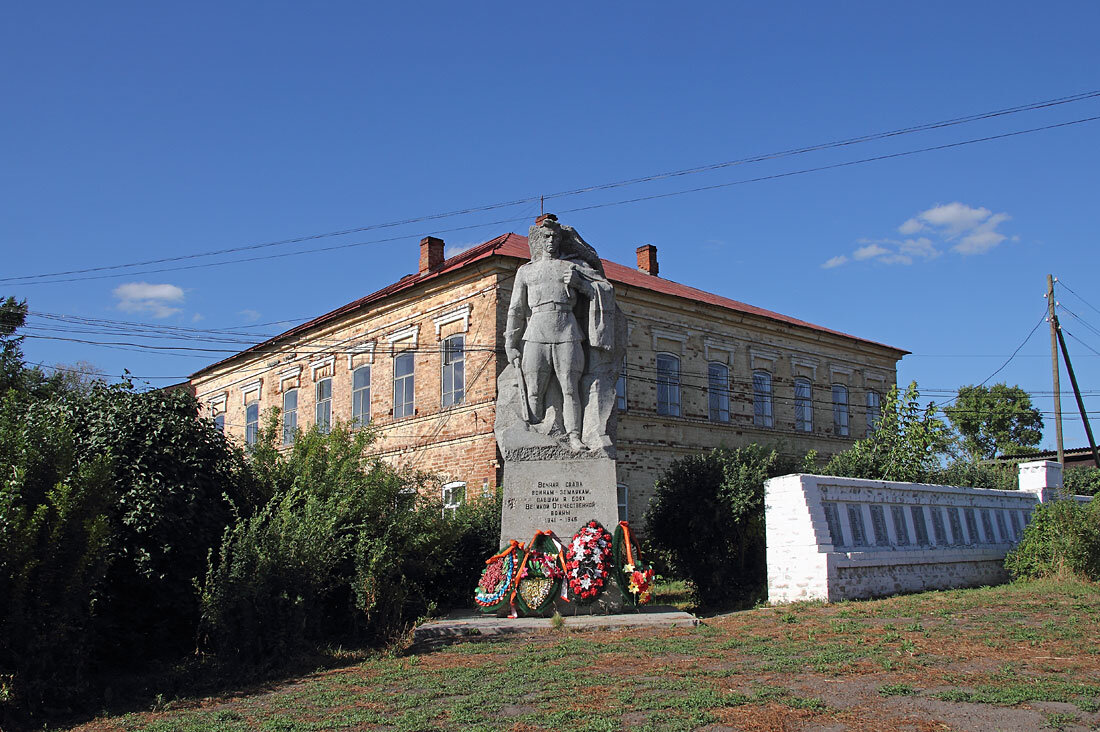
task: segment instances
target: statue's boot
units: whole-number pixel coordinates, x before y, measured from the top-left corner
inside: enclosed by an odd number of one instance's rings
[[[566,395],[563,407],[563,420],[568,436],[569,443],[571,448],[576,451],[587,450],[587,446],[581,438],[581,413],[579,401],[575,396]]]

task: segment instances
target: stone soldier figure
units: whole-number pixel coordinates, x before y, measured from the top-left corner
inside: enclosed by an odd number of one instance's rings
[[[552,379],[560,388],[562,426],[571,450],[599,449],[601,444],[585,444],[584,435],[606,435],[602,425],[585,424],[586,404],[590,400],[582,388],[587,368],[591,367],[593,348],[609,352],[616,347],[614,291],[603,274],[602,264],[592,248],[570,227],[563,227],[552,214],[540,217],[530,233],[531,262],[518,269],[508,310],[505,338],[506,355],[520,378],[526,422],[533,425],[544,420]]]

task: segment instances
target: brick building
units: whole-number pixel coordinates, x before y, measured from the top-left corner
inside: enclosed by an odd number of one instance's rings
[[[337,420],[374,423],[379,435],[371,450],[397,466],[436,475],[445,501],[453,502],[491,490],[500,483],[502,471],[493,432],[496,379],[505,366],[502,337],[514,273],[530,257],[526,237],[508,233],[445,260],[443,240],[429,237],[421,241],[419,272],[195,373],[190,379],[197,397],[230,435],[252,442],[265,412],[279,407],[289,443],[294,429]],[[604,260],[605,270],[629,323],[628,347],[618,388],[619,423],[617,445],[621,512],[639,522],[656,478],[677,457],[722,445],[773,444],[798,455],[811,448],[826,456],[841,450],[866,433],[883,395],[896,383],[896,363],[907,351],[858,338],[659,278],[655,246],[642,246],[635,269]]]

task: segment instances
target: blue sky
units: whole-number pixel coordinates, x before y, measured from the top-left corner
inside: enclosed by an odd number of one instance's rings
[[[0,20],[0,205],[1,279],[187,255],[361,227],[728,161],[1100,90],[1100,3],[844,3],[420,4],[312,3],[57,3],[7,4]],[[981,382],[1001,365],[1040,321],[1047,272],[1065,282],[1063,322],[1088,407],[1099,412],[1100,292],[1095,276],[1100,121],[862,164],[587,210],[573,209],[822,167],[1100,116],[1098,98],[978,122],[550,200],[546,204],[611,259],[630,264],[638,244],[657,244],[662,276],[914,352],[899,364],[899,382],[915,381],[939,401],[962,384]],[[526,227],[539,208],[531,201],[494,210],[210,258],[44,279],[0,281],[0,293],[27,299],[32,311],[184,328],[239,329],[265,336],[280,331],[277,321],[300,322],[386,285],[416,268],[418,238],[435,232],[456,248]],[[34,317],[24,346],[28,360],[50,364],[89,361],[113,376],[125,369],[160,386],[224,355],[148,349],[179,341],[74,332],[71,322]],[[1044,413],[1052,409],[1048,330],[1044,322],[997,377],[1030,390]],[[252,262],[155,272],[151,270],[357,243],[375,243]],[[1063,399],[1067,446],[1085,443],[1071,397]],[[141,343],[134,351],[42,337]],[[1054,446],[1050,419],[1043,446]]]

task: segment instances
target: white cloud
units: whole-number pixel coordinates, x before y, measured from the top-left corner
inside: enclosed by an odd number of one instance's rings
[[[928,237],[921,237],[916,239],[907,239],[898,243],[900,252],[904,254],[918,256],[927,259],[931,259],[940,256],[941,252]]]
[[[450,258],[469,250],[481,242],[474,241],[474,242],[454,244],[446,246],[444,253],[445,258]]]
[[[243,318],[246,322],[250,323],[257,322],[261,316],[261,312],[251,309],[245,309],[237,312],[237,314]]]
[[[152,284],[144,282],[125,283],[115,288],[112,293],[117,300],[116,308],[128,313],[147,313],[156,318],[165,318],[182,312],[182,308],[173,306],[184,303],[184,292],[182,288],[169,284]]]
[[[1011,218],[1008,214],[1001,213],[992,216],[961,238],[958,244],[953,247],[953,251],[966,255],[984,253],[990,250],[1005,240],[1007,236],[995,230],[998,226]]]
[[[831,269],[843,265],[848,261],[848,257],[844,255],[839,255],[831,258],[822,264],[821,267],[825,269]]]
[[[858,248],[853,252],[852,256],[854,260],[859,261],[876,258],[890,254],[890,250],[883,247],[877,243],[873,242]]]
[[[898,227],[898,232],[906,236],[917,233],[923,229],[924,229],[924,224],[920,222],[917,218],[911,218]]]
[[[201,313],[194,313],[191,318],[191,323],[195,323],[199,322],[205,318]]]
[[[991,211],[985,207],[975,208],[958,202],[954,202],[949,204],[939,205],[920,213],[917,218],[933,226],[946,230],[948,237],[952,238],[975,227],[991,215]]]
[[[858,261],[872,261],[882,264],[910,265],[919,260],[927,261],[941,256],[945,247],[958,254],[971,255],[987,253],[1006,240],[1019,241],[1019,236],[1008,236],[997,229],[1012,218],[1006,213],[994,213],[986,207],[974,207],[958,202],[934,206],[911,217],[897,227],[897,231],[909,238],[858,239],[858,246],[851,254],[851,259]],[[848,258],[835,257],[822,266],[828,268],[843,264]]]

